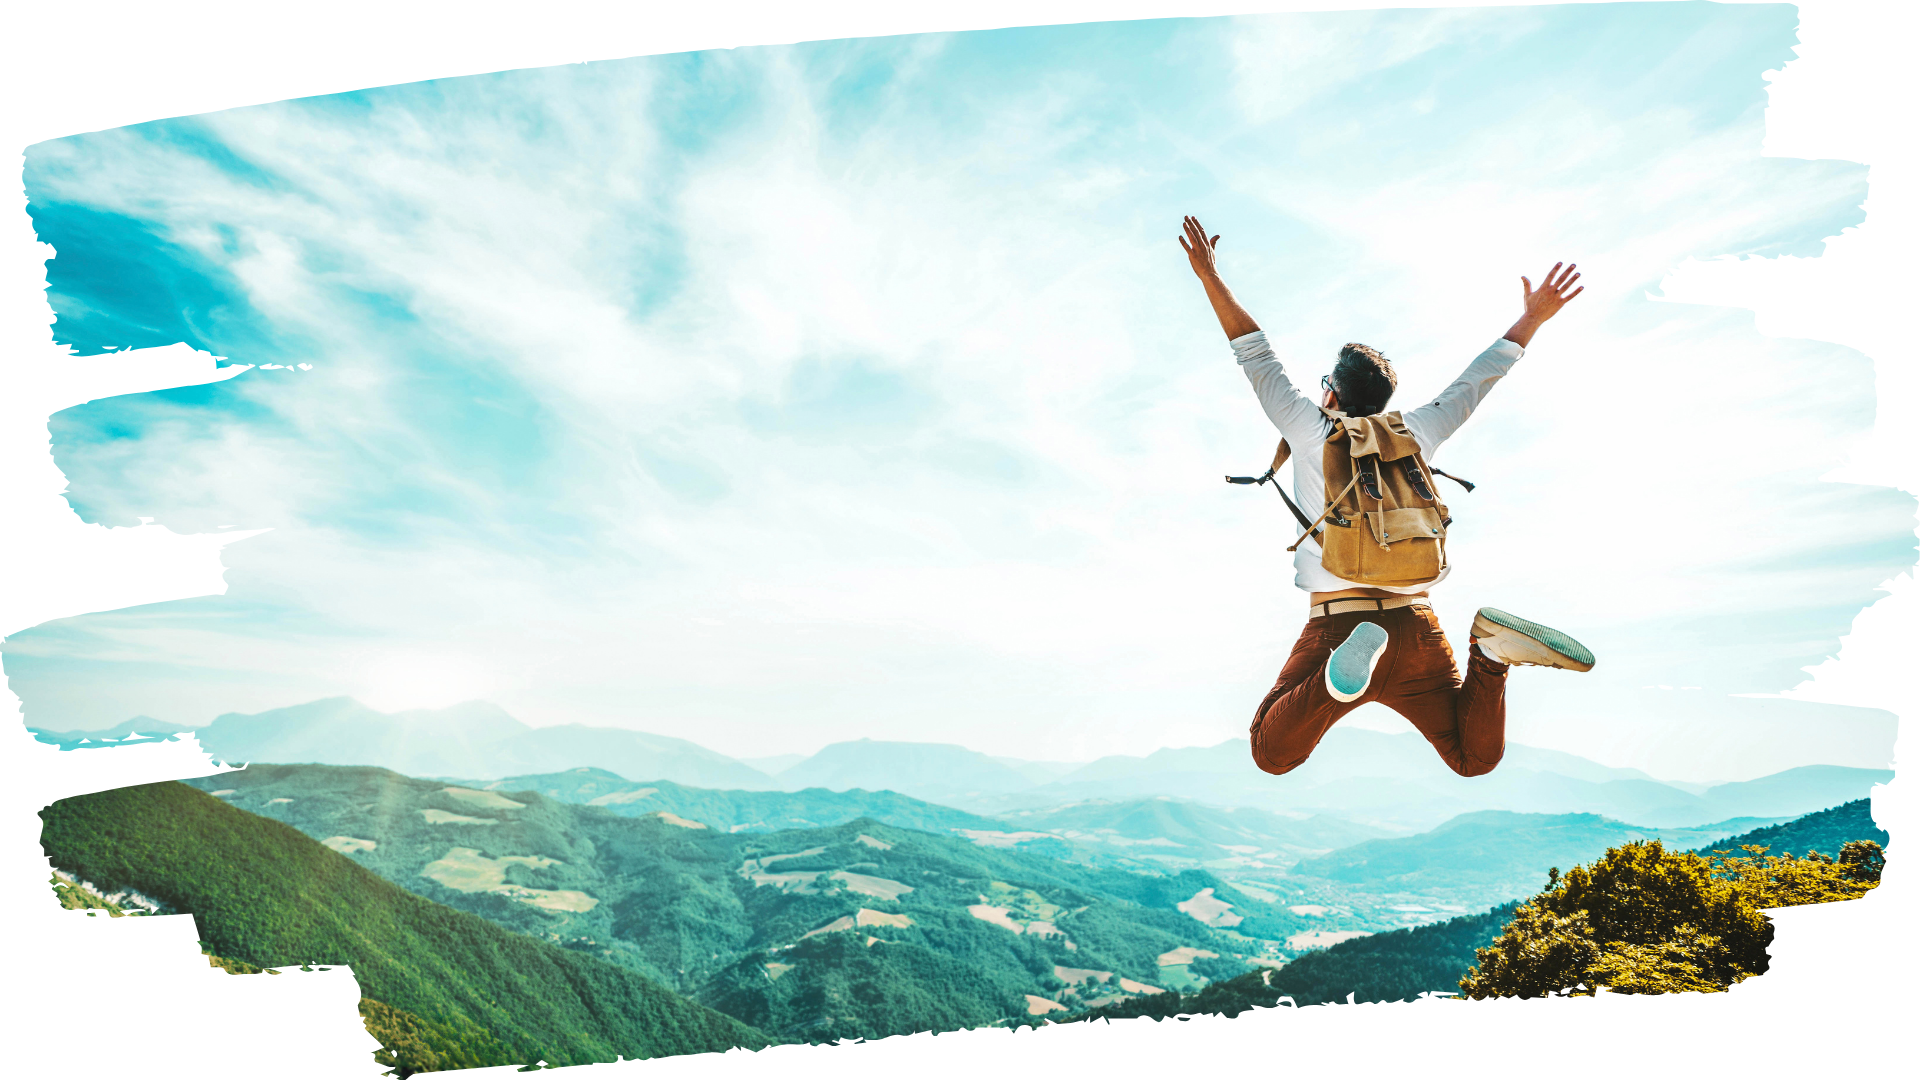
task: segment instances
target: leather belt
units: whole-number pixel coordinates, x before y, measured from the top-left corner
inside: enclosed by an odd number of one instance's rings
[[[1355,597],[1331,600],[1312,606],[1310,618],[1354,612],[1379,612],[1414,606],[1431,606],[1428,596],[1404,596],[1388,599]]]

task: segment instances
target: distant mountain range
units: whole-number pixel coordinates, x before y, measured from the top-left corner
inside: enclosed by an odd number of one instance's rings
[[[656,816],[664,812],[725,832],[768,832],[788,829],[828,827],[867,817],[893,826],[941,834],[962,833],[1003,828],[1002,822],[888,791],[853,790],[839,793],[816,787],[797,792],[705,789],[664,780],[631,781],[604,769],[583,767],[552,774],[510,777],[491,781],[475,780],[462,782],[482,790],[506,792],[533,791],[557,801],[600,807],[625,817]]]
[[[1591,813],[1656,827],[1690,827],[1743,816],[1783,819],[1865,796],[1873,784],[1890,780],[1891,771],[1812,764],[1751,781],[1709,786],[1697,792],[1651,778],[1636,770],[1607,767],[1569,754],[1510,744],[1501,766],[1489,775],[1468,779],[1446,771],[1422,736],[1335,727],[1305,765],[1282,777],[1267,776],[1252,766],[1244,740],[1234,739],[1212,747],[1163,749],[1145,757],[1114,756],[1098,760],[1054,782],[996,795],[956,799],[953,804],[982,814],[1045,807],[1092,799],[1119,800],[1161,795],[1225,806],[1239,806],[1285,812],[1330,814],[1391,829],[1427,829],[1462,813],[1483,810],[1554,814]]]
[[[860,740],[829,745],[811,757],[777,774],[778,785],[789,790],[807,788],[893,790],[924,800],[962,805],[1033,788],[1037,780],[1013,765],[958,745],[944,744]]]
[[[169,726],[175,732],[193,730],[202,748],[219,760],[235,763],[258,761],[381,766],[412,775],[488,777],[559,772],[588,763],[632,777],[665,778],[707,787],[766,789],[776,787],[768,776],[731,758],[685,740],[625,729],[567,725],[533,728],[487,702],[472,702],[441,709],[382,713],[344,696],[253,714],[226,713],[198,730]],[[73,749],[90,736],[96,746],[107,733],[35,731],[36,737]],[[135,720],[111,730],[122,738],[129,730],[148,734],[159,722]]]
[[[1457,816],[1434,829],[1414,836],[1368,840],[1296,864],[1291,874],[1337,882],[1356,893],[1442,898],[1449,904],[1474,908],[1532,894],[1545,888],[1548,867],[1564,870],[1599,857],[1608,849],[1628,842],[1659,839],[1671,847],[1685,850],[1771,822],[1742,818],[1702,828],[1660,829],[1632,825],[1591,814],[1527,814],[1502,811],[1478,811]]]
[[[195,732],[202,746],[222,761],[378,765],[410,775],[493,781],[510,777],[558,776],[582,767],[603,770],[640,786],[659,781],[721,791],[886,791],[985,817],[1093,803],[1130,804],[1159,797],[1301,817],[1342,818],[1389,834],[1429,829],[1460,814],[1488,810],[1541,814],[1596,814],[1653,828],[1689,827],[1740,817],[1780,820],[1863,797],[1873,784],[1891,779],[1891,771],[1812,764],[1750,781],[1709,786],[1659,780],[1637,770],[1605,766],[1571,754],[1511,744],[1499,769],[1470,780],[1447,772],[1422,736],[1335,727],[1304,766],[1280,778],[1258,771],[1240,738],[1209,747],[1168,748],[1143,757],[1114,755],[1081,765],[994,757],[954,744],[861,740],[833,744],[812,755],[754,759],[769,772],[685,740],[625,729],[568,725],[531,728],[490,703],[472,702],[443,709],[380,713],[349,698],[332,698],[255,714],[226,714]],[[140,717],[105,732],[35,732],[37,738],[69,748],[111,746],[131,733],[166,739],[189,729]],[[1232,849],[1252,845],[1276,851],[1266,840],[1231,841],[1226,833],[1185,855],[1191,865],[1254,854]],[[1286,839],[1282,850],[1326,850],[1307,840]],[[1270,830],[1260,835],[1278,842],[1296,832]]]

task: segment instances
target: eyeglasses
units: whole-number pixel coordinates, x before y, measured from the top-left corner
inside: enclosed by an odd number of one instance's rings
[[[1334,392],[1334,386],[1331,380],[1331,375],[1322,375],[1321,384],[1323,390],[1330,392]]]

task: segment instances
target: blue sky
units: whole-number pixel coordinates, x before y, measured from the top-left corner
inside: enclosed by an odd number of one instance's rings
[[[1514,319],[1520,276],[1577,258],[1589,286],[1436,462],[1481,484],[1455,508],[1454,575],[1435,595],[1451,631],[1486,602],[1569,629],[1602,657],[1591,675],[1522,671],[1513,678],[1510,738],[1686,779],[1732,779],[1815,761],[1882,766],[1892,750],[1889,714],[1771,698],[1830,653],[1877,585],[1914,562],[1911,497],[1820,480],[1874,415],[1870,359],[1832,344],[1760,337],[1748,312],[1664,304],[1649,295],[1685,257],[1809,255],[1862,216],[1864,166],[1760,157],[1766,72],[1792,57],[1792,7],[1639,4],[1150,21],[755,48],[449,79],[165,121],[38,144],[26,156],[30,209],[47,243],[55,338],[82,354],[183,342],[255,368],[221,384],[93,402],[53,417],[54,450],[77,514],[113,526],[150,517],[179,532],[271,528],[227,549],[229,594],[59,621],[9,638],[5,670],[37,726],[104,726],[138,713],[187,723],[345,692],[390,709],[489,697],[532,723],[622,723],[754,757],[864,736],[958,742],[994,753],[1066,760],[1239,736],[1304,617],[1278,501],[1219,483],[1221,473],[1258,471],[1274,440],[1173,240],[1183,212],[1220,231],[1227,279],[1309,382],[1347,340],[1372,342],[1397,361],[1405,406],[1440,387]]]

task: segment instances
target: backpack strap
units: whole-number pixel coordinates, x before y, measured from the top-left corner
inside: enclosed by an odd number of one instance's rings
[[[1285,550],[1292,553],[1308,538],[1313,534],[1314,529],[1332,513],[1336,507],[1353,489],[1359,479],[1359,474],[1357,469],[1355,475],[1344,490],[1330,502],[1319,518],[1307,527],[1307,532]]]

